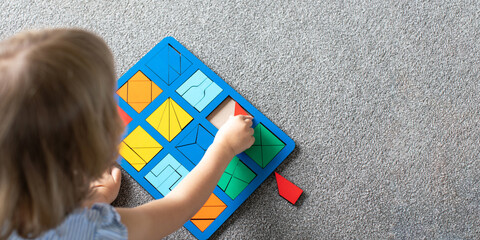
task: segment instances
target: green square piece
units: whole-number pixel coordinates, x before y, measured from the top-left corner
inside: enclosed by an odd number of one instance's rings
[[[260,122],[254,129],[254,133],[255,141],[251,148],[247,149],[245,153],[260,166],[264,169],[273,159],[286,145],[280,140],[270,131],[262,124]]]
[[[241,161],[238,157],[234,157],[229,164],[226,169],[219,181],[218,186],[233,200],[241,193],[256,176],[257,175]]]

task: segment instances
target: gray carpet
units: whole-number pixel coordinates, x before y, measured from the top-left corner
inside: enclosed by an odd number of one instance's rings
[[[172,35],[296,141],[297,148],[277,170],[306,191],[295,207],[277,195],[275,176],[269,177],[216,233],[213,238],[235,239],[480,239],[480,60],[480,5],[478,1],[438,1],[402,3],[398,1],[227,1],[216,0],[208,2],[176,1],[84,1],[74,4],[66,0],[44,1],[0,1],[0,39],[24,29],[57,26],[74,26],[92,30],[105,38],[116,58],[119,77],[165,36]],[[153,199],[124,172],[124,182],[116,206],[136,206]],[[183,228],[168,237],[172,239],[194,239],[188,231]]]

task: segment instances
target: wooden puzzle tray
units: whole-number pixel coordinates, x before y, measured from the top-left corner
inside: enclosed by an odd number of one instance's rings
[[[217,75],[172,37],[166,37],[142,58],[118,80],[119,111],[127,127],[120,148],[119,163],[140,185],[156,199],[161,198],[170,192],[195,166],[200,161],[208,147],[212,143],[216,133],[230,115],[247,114],[254,116],[253,123],[255,142],[251,148],[236,156],[227,167],[212,195],[196,215],[184,225],[197,239],[207,239],[214,233],[295,148],[295,142],[268,119]]]

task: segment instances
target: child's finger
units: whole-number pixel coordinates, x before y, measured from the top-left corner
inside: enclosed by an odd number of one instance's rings
[[[249,140],[249,147],[250,147],[254,144],[255,140],[255,137],[251,136],[251,138]]]
[[[248,127],[251,127],[253,123],[252,119],[245,119],[245,123],[246,122]]]

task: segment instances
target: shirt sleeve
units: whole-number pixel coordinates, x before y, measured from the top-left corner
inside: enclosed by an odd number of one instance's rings
[[[103,240],[107,240],[128,239],[128,234],[127,229],[123,223],[122,224],[120,216],[113,206],[103,203],[98,203],[93,205],[88,214],[88,219],[96,224],[97,228],[94,233],[94,239]]]

